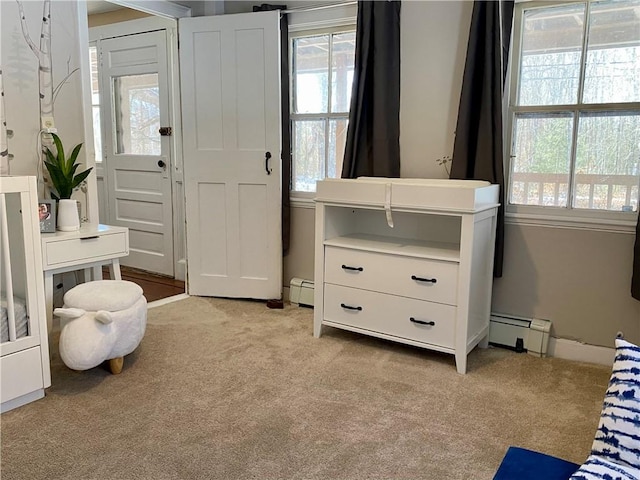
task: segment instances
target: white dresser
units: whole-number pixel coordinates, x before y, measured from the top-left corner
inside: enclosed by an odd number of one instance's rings
[[[486,346],[488,342],[496,220],[499,187],[482,181],[369,178],[354,179],[328,179],[317,183],[316,215],[314,336],[320,337],[323,325],[339,328],[438,351],[454,354],[458,373],[466,373],[467,355],[477,345]]]

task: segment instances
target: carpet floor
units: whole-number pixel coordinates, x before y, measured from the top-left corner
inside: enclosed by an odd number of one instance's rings
[[[126,358],[122,374],[113,376],[103,366],[82,372],[69,371],[60,361],[55,344],[52,348],[52,385],[45,398],[1,415],[1,479],[449,479],[490,480],[510,444],[582,463],[589,453],[611,368],[550,358],[544,359],[494,348],[470,352],[467,375],[456,374],[454,357],[325,327],[321,339],[312,338],[312,310],[287,306],[282,310],[269,310],[260,302],[193,297],[149,310],[147,332],[139,348]]]

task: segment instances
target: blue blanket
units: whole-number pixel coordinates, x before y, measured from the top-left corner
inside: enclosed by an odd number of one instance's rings
[[[521,448],[510,446],[493,480],[567,480],[578,469],[579,465],[555,457]]]

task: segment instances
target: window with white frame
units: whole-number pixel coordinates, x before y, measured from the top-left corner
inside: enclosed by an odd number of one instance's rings
[[[291,102],[292,144],[292,192],[314,192],[316,180],[340,177],[346,139],[354,66],[355,40],[355,27],[346,27],[339,29],[308,32],[295,32],[290,35],[291,47]]]
[[[96,44],[89,45],[90,61],[91,85],[91,98],[93,125],[95,160],[97,162],[102,162],[102,150],[100,108],[99,76],[98,67],[98,56]]]
[[[518,70],[512,77],[510,92],[510,143],[511,147],[508,197],[511,211],[545,213],[570,212],[577,215],[607,217],[612,212],[637,212],[640,180],[640,0],[615,0],[551,3],[518,3],[516,9],[512,65]]]

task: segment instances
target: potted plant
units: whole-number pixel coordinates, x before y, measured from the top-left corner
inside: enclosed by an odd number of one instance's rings
[[[75,146],[70,156],[66,158],[62,142],[58,135],[52,134],[56,150],[55,154],[46,146],[46,159],[44,162],[49,174],[53,188],[50,193],[53,198],[58,201],[58,229],[64,231],[71,231],[79,229],[79,218],[76,201],[71,199],[72,192],[83,183],[91,172],[92,167],[77,173],[80,164],[77,160],[78,155],[83,144],[81,143]]]

